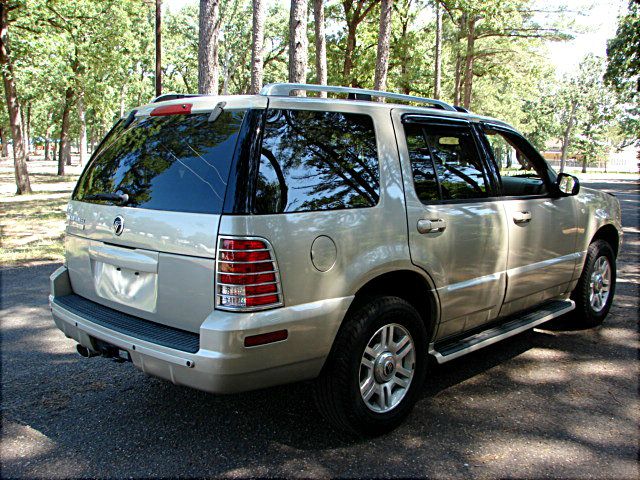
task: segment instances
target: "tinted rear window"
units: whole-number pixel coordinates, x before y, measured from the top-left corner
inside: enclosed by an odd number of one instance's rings
[[[244,111],[223,112],[213,123],[209,121],[210,113],[137,118],[125,129],[122,122],[112,130],[81,176],[73,196],[74,200],[105,204],[114,204],[110,201],[93,199],[93,195],[106,193],[127,194],[129,198],[126,206],[148,209],[200,213],[221,213],[230,167]]]
[[[261,214],[370,207],[376,205],[379,198],[379,167],[375,132],[372,119],[369,115],[334,112],[291,110],[269,110],[267,118],[261,152],[261,158],[256,188],[255,211]]]

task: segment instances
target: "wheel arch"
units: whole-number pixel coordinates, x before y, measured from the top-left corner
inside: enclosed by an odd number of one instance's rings
[[[419,313],[424,323],[428,337],[431,342],[436,332],[439,315],[439,303],[436,291],[429,277],[424,273],[408,269],[401,269],[382,273],[370,279],[358,288],[353,301],[345,317],[365,303],[369,299],[378,296],[396,296],[403,299],[412,305]]]
[[[614,225],[610,224],[605,224],[598,229],[592,238],[590,244],[598,240],[602,240],[606,241],[610,245],[614,252],[614,255],[617,257],[619,251],[620,237],[618,231]]]

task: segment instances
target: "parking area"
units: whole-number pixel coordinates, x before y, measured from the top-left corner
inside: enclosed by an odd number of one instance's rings
[[[231,477],[264,476],[316,477],[337,476],[362,477],[519,477],[638,478],[639,403],[638,320],[640,273],[639,182],[630,178],[585,181],[583,185],[616,193],[623,208],[625,238],[618,264],[617,295],[608,319],[602,327],[585,331],[563,318],[442,366],[433,366],[422,397],[405,424],[392,433],[369,441],[338,437],[316,413],[309,383],[304,383],[230,396],[213,396],[145,376],[131,365],[101,358],[83,359],[75,353],[75,344],[55,328],[47,307],[48,276],[58,265],[53,263],[0,270],[1,304],[1,394],[2,432],[0,456],[2,477],[153,477],[202,476]]]

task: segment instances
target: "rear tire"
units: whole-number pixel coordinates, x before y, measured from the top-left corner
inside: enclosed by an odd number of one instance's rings
[[[358,308],[348,315],[339,331],[330,355],[319,378],[315,382],[315,398],[319,411],[336,429],[357,436],[373,436],[387,432],[397,427],[409,413],[417,400],[422,389],[427,365],[427,335],[422,319],[414,307],[404,300],[397,297],[378,297]]]
[[[577,305],[574,314],[574,318],[583,325],[590,327],[594,327],[601,324],[609,312],[614,297],[616,278],[616,261],[614,252],[610,245],[604,240],[595,240],[588,248],[584,267],[578,283],[571,296]]]

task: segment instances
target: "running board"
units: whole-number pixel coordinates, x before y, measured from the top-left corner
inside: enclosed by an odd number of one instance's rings
[[[429,353],[434,356],[439,364],[447,362],[525,331],[565,314],[575,309],[575,303],[571,300],[557,300],[546,303],[536,310],[497,326],[455,341],[447,341],[430,345]]]

